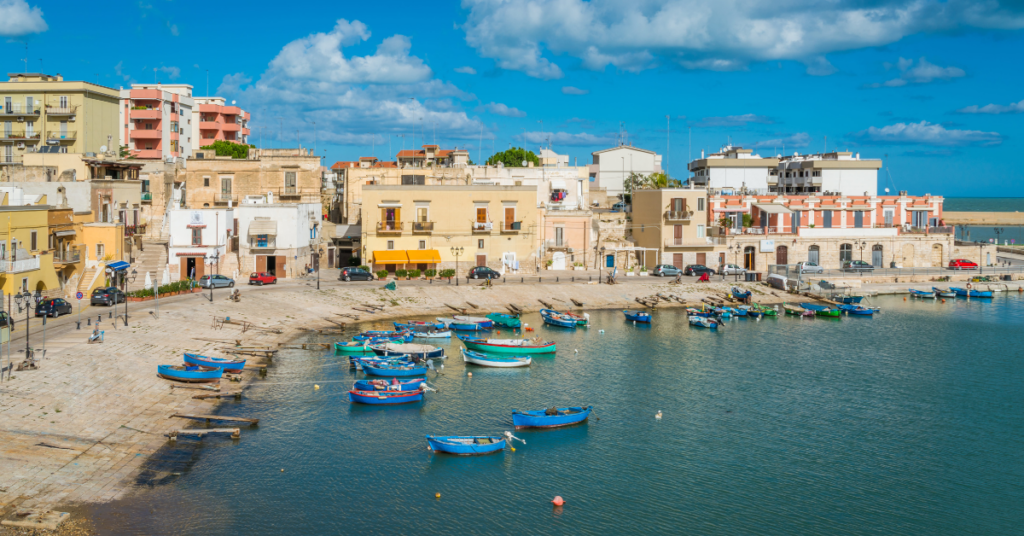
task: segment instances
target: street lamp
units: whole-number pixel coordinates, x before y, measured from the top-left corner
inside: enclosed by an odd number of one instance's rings
[[[127,272],[126,270],[122,278],[123,287],[123,291],[125,298],[125,313],[124,318],[125,326],[129,325],[128,324],[128,314],[127,285],[129,281],[134,282],[137,276],[137,272],[134,268],[131,272],[131,276],[129,280]]]
[[[456,286],[459,286],[458,260],[460,256],[464,254],[464,247],[451,247],[451,254],[455,257],[456,261],[456,268],[455,270]]]
[[[34,296],[26,290],[22,293],[15,293],[14,298],[20,312],[24,305],[26,315],[26,360],[32,360],[33,357],[30,345],[30,326],[29,322],[31,310],[34,304],[37,305],[42,298],[38,290]]]
[[[320,260],[323,253],[323,248],[321,245],[316,252],[314,252],[315,257],[314,262],[314,267],[317,274],[317,290],[320,290]]]
[[[996,234],[996,244],[998,247],[999,243],[999,236],[1003,233],[1005,229],[1000,227],[998,227],[993,229],[995,234]]]
[[[860,243],[856,243],[860,251],[860,260],[863,261],[863,252],[867,245],[866,241],[861,241]]]
[[[603,269],[606,262],[605,255],[606,248],[603,246],[601,246],[599,252],[600,250],[600,260],[599,262],[600,272],[599,285],[604,281],[603,273]]]

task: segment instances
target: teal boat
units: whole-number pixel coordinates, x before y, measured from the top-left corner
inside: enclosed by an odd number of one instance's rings
[[[369,345],[372,343],[366,342],[352,341],[354,342],[335,342],[334,345],[335,353],[338,355],[364,355],[371,356],[376,355]]]
[[[556,352],[556,346],[555,342],[549,342],[532,339],[491,339],[477,338],[467,335],[455,334],[470,350],[491,354],[509,354],[519,356],[526,356]]]
[[[485,316],[498,325],[511,328],[517,328],[521,327],[521,321],[518,316],[500,313],[491,313]]]

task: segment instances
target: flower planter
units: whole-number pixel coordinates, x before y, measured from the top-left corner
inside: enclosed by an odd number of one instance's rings
[[[645,271],[643,271],[638,274],[641,276],[648,276],[649,274],[649,272]]]
[[[627,276],[633,276],[637,275],[635,273],[631,271],[626,273]]]

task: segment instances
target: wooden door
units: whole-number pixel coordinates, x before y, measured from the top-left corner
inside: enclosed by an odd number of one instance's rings
[[[515,220],[515,207],[506,207],[504,210],[504,227],[507,231],[512,229],[512,225]]]
[[[267,256],[263,255],[256,255],[256,263],[255,272],[267,272]]]
[[[487,223],[487,209],[482,207],[476,208],[477,220],[476,218],[477,223]]]
[[[778,246],[776,252],[776,264],[781,265],[788,264],[788,246]]]
[[[700,265],[706,265],[706,253],[697,253],[696,256],[696,263]]]
[[[203,277],[205,265],[203,257],[195,257],[195,280],[197,281]]]
[[[683,253],[673,253],[672,262],[673,266],[679,269],[683,269]]]
[[[179,259],[180,272],[179,270],[179,280],[185,280],[189,277],[187,260],[184,256]]]
[[[286,278],[288,272],[286,267],[287,257],[282,255],[276,256],[276,264],[277,272],[276,277],[281,278]]]
[[[476,258],[476,266],[486,266],[487,262],[487,258],[486,255],[477,255]]]
[[[726,262],[726,255],[724,252],[719,254],[719,264],[720,266],[724,266]]]

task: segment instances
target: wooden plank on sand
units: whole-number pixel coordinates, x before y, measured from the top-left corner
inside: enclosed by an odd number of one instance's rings
[[[213,415],[191,414],[186,414],[176,413],[170,417],[186,418],[188,419],[205,420],[208,422],[212,420],[224,421],[241,422],[252,424],[258,424],[259,419],[235,417]]]
[[[240,428],[214,428],[212,429],[191,429],[173,430],[165,435],[172,441],[176,440],[179,435],[195,436],[201,438],[206,435],[210,434],[225,433],[230,434],[232,439],[236,439],[240,438]]]

